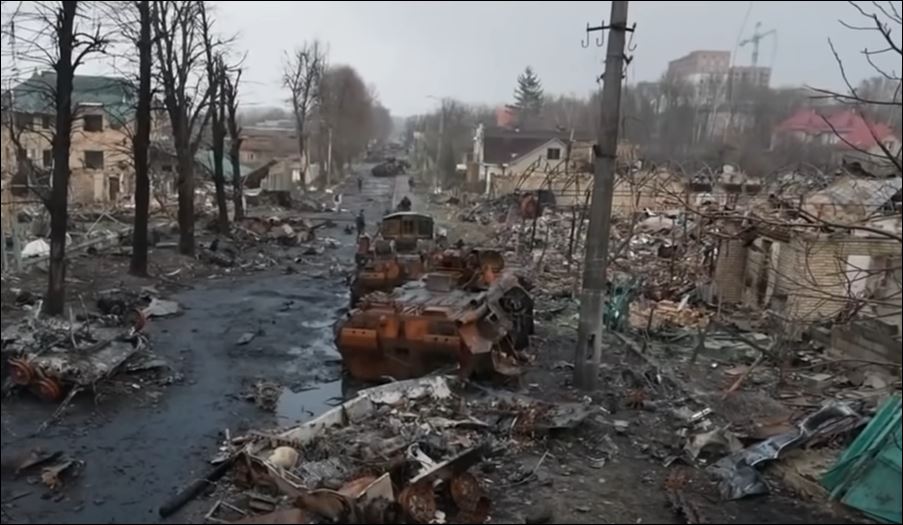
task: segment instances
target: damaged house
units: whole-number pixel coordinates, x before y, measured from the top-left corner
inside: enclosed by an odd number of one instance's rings
[[[804,198],[799,208],[816,219],[805,222],[787,220],[785,225],[777,225],[778,220],[750,228],[738,223],[732,224],[734,235],[721,241],[714,270],[714,294],[717,301],[766,310],[788,324],[800,328],[826,322],[835,323],[832,346],[845,349],[865,347],[885,360],[900,362],[901,312],[900,190],[902,180],[898,177],[885,179],[842,177],[826,188],[812,193]],[[850,331],[857,330],[857,335],[842,345],[837,339]]]
[[[70,201],[75,204],[116,203],[128,199],[134,188],[134,173],[130,166],[130,154],[129,128],[132,124],[134,109],[134,95],[132,87],[126,79],[114,77],[78,75],[74,77],[72,98],[74,113],[71,151]],[[3,116],[4,125],[2,138],[4,186],[13,197],[27,197],[29,184],[42,184],[16,168],[17,159],[27,159],[35,169],[38,179],[42,173],[49,173],[53,163],[51,145],[54,122],[53,93],[57,74],[45,71],[35,75],[4,93],[4,111],[12,111],[12,119],[8,114]]]

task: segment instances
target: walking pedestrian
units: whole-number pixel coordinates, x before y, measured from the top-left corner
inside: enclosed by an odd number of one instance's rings
[[[364,214],[364,210],[360,210],[356,218],[356,222],[357,234],[359,236],[363,235],[366,225]]]

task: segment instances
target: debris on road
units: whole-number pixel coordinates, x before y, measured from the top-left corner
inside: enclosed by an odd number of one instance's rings
[[[390,383],[360,391],[357,396],[303,424],[274,434],[257,431],[225,444],[239,454],[234,481],[236,486],[274,490],[288,498],[307,515],[334,522],[376,523],[432,523],[441,520],[456,523],[484,523],[489,517],[492,506],[483,481],[473,467],[487,458],[530,442],[534,435],[556,428],[574,428],[593,412],[592,408],[557,405],[486,389],[476,397],[467,394],[456,380],[439,375]],[[233,443],[244,443],[238,450]]]
[[[244,333],[240,336],[236,342],[237,345],[241,346],[246,345],[253,341],[257,337],[258,333],[249,331]]]
[[[259,381],[254,384],[250,390],[244,394],[244,398],[255,403],[259,409],[269,412],[275,412],[278,404],[279,398],[282,392],[282,386],[273,382],[263,381]]]
[[[67,389],[90,387],[116,373],[127,360],[137,353],[146,350],[146,337],[131,330],[124,333],[119,329],[111,328],[91,327],[84,323],[72,323],[50,319],[45,320],[30,319],[8,327],[3,336],[3,354],[9,356],[10,376],[15,384],[32,390],[42,399],[57,401],[62,399]],[[23,329],[31,331],[26,335],[20,335]]]
[[[796,429],[786,433],[777,435],[744,449],[730,454],[717,461],[708,469],[720,479],[719,490],[722,498],[726,500],[739,499],[748,496],[768,493],[768,487],[755,467],[764,462],[777,459],[784,450],[803,446],[814,439],[840,435],[850,432],[863,424],[863,418],[847,404],[831,403],[800,421]]]
[[[177,315],[181,313],[181,307],[178,302],[174,301],[153,298],[150,304],[141,312],[146,318],[165,317]]]
[[[62,487],[64,480],[62,476],[71,470],[75,471],[82,465],[78,462],[71,459],[63,459],[51,465],[42,468],[41,475],[41,482],[51,490],[57,490]],[[66,475],[71,477],[77,475],[76,473]]]

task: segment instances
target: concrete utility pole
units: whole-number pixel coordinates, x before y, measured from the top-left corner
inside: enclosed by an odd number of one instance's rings
[[[437,190],[439,186],[439,177],[442,167],[441,162],[443,145],[445,121],[445,101],[442,99],[440,109],[440,116],[438,136],[438,143],[436,159],[436,164],[434,172],[433,191]]]
[[[329,128],[328,133],[327,157],[326,162],[326,185],[329,186],[330,182],[330,176],[332,169],[332,156],[333,136],[333,132],[332,128]]]
[[[580,315],[575,363],[574,385],[584,390],[595,390],[601,358],[601,340],[604,328],[603,313],[606,289],[610,226],[620,115],[620,103],[626,34],[630,30],[627,26],[628,1],[612,1],[610,26],[599,26],[599,30],[609,29],[601,104],[601,113],[598,139],[594,151],[594,178],[587,235],[580,306]]]

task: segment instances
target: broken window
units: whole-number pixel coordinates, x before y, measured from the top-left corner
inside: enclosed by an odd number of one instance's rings
[[[560,152],[561,154],[560,148],[548,148],[547,151],[546,158],[549,160],[559,160],[560,158]]]
[[[32,115],[25,113],[15,113],[15,123],[17,129],[31,129],[33,126],[33,119]]]
[[[103,131],[103,115],[86,115],[84,118],[84,131],[89,132],[98,132]]]
[[[84,164],[85,168],[90,169],[104,169],[104,151],[84,151]]]
[[[42,155],[42,164],[43,168],[48,169],[52,168],[53,162],[53,153],[51,149],[44,149]]]

